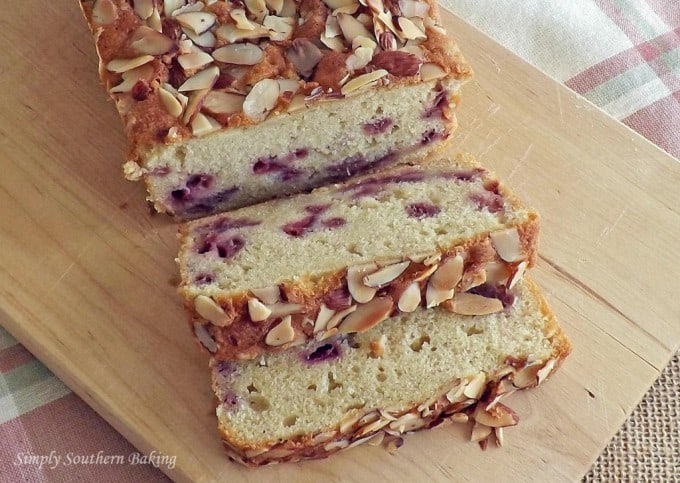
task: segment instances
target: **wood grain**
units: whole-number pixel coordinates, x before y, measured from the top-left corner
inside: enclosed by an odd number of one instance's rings
[[[502,468],[505,481],[573,481],[585,472],[678,347],[680,340],[680,297],[676,294],[680,269],[680,165],[667,155],[449,13],[444,21],[476,69],[477,79],[466,88],[455,143],[500,173],[524,199],[542,213],[541,260],[535,274],[574,343],[574,353],[554,379],[539,389],[510,399],[523,422],[506,433],[507,448],[483,451],[467,442],[464,427],[411,435],[396,457],[372,447],[355,449],[325,461],[246,470],[225,460],[215,428],[205,357],[194,348],[174,287],[177,283],[175,227],[165,217],[148,215],[142,186],[122,180],[121,160],[125,145],[118,119],[96,76],[96,59],[92,42],[76,3],[25,1],[0,11],[3,70],[0,74],[0,267],[0,322],[140,450],[177,455],[177,467],[167,474],[180,481],[263,481],[415,480],[460,481],[495,479]],[[37,28],[35,11],[48,20]]]

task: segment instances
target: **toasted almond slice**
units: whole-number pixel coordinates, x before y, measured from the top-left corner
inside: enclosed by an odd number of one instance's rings
[[[395,429],[401,433],[404,433],[418,429],[425,425],[425,421],[421,418],[419,414],[415,413],[407,413],[399,417],[396,421],[392,421],[389,426],[391,429]]]
[[[183,108],[179,100],[171,93],[167,90],[161,86],[158,90],[159,99],[161,103],[167,112],[172,116],[177,118],[182,114]]]
[[[433,286],[430,281],[427,286],[426,293],[426,307],[431,308],[439,305],[443,302],[454,297],[454,290],[444,290],[438,289]]]
[[[447,75],[446,71],[440,66],[434,63],[422,63],[420,69],[420,76],[422,81],[426,82],[442,78]]]
[[[448,258],[445,262],[439,265],[439,267],[430,279],[430,284],[436,289],[444,291],[454,289],[461,279],[463,275],[464,261],[462,255],[456,255],[456,256]]]
[[[195,91],[212,88],[220,73],[218,66],[212,66],[200,71],[185,81],[178,89],[179,92]]]
[[[269,10],[273,10],[277,15],[280,15],[282,10],[284,6],[284,0],[265,0],[266,5]]]
[[[537,374],[541,367],[539,364],[534,363],[526,366],[512,375],[512,382],[515,387],[520,388],[525,388],[535,386],[538,384],[538,378]]]
[[[362,415],[360,414],[355,414],[347,417],[342,420],[339,425],[339,429],[341,434],[347,434],[360,419],[361,419]]]
[[[484,271],[486,275],[485,280],[491,283],[505,285],[508,283],[511,274],[511,270],[505,262],[490,261],[484,264]]]
[[[446,393],[446,397],[449,402],[454,403],[458,403],[463,401],[468,398],[464,393],[467,385],[467,381],[461,381],[457,384]]]
[[[297,14],[297,6],[295,0],[283,0],[283,6],[280,12],[277,12],[277,14],[283,17],[295,17]]]
[[[265,16],[268,12],[265,0],[244,0],[245,5],[248,10],[255,18],[258,22],[262,22]]]
[[[187,3],[186,1],[182,1],[180,7],[172,11],[172,17],[176,17],[178,15],[185,13],[194,12],[198,12],[204,9],[206,5],[202,1],[198,1],[193,3]]]
[[[219,305],[210,297],[203,295],[198,295],[194,300],[194,306],[197,313],[202,317],[217,326],[222,327],[229,325],[229,321],[223,308]]]
[[[139,26],[132,35],[130,41],[130,47],[140,54],[157,55],[161,55],[170,51],[176,44],[168,37],[147,26]]]
[[[390,420],[384,419],[378,419],[378,420],[368,423],[359,429],[356,434],[357,437],[361,437],[367,434],[372,433],[381,429],[389,424],[390,424]]]
[[[406,39],[422,39],[427,38],[424,32],[420,29],[409,19],[405,17],[399,17],[398,22],[400,28],[403,34]]]
[[[281,93],[288,92],[297,93],[300,88],[300,81],[293,79],[277,79],[276,81],[278,82],[280,91]]]
[[[478,442],[484,440],[490,436],[492,432],[492,428],[477,422],[476,421],[472,429],[471,438],[471,442]]]
[[[183,28],[183,32],[190,38],[193,43],[201,47],[208,48],[214,48],[216,45],[216,38],[212,31],[207,31],[199,35],[194,32],[188,28]]]
[[[527,265],[527,261],[522,261],[516,267],[515,266],[511,276],[508,279],[508,289],[512,289],[518,281],[522,279],[526,269]]]
[[[537,384],[540,385],[550,374],[554,368],[556,364],[556,359],[550,359],[541,369],[537,371]]]
[[[332,15],[328,15],[326,21],[324,33],[325,36],[331,38],[336,37],[342,35],[342,31],[339,25],[337,17]]]
[[[372,33],[362,24],[351,15],[349,14],[341,13],[337,15],[339,25],[343,35],[349,44],[352,44],[353,40],[358,36],[369,38],[373,38]]]
[[[331,50],[336,52],[340,52],[344,51],[345,47],[343,41],[338,37],[327,37],[326,35],[322,35],[320,39],[323,44]]]
[[[433,265],[426,268],[416,276],[413,280],[415,282],[419,282],[427,279],[438,269],[438,265]]]
[[[214,119],[202,113],[198,112],[191,121],[191,126],[193,135],[198,137],[203,136],[210,133],[215,131],[221,128],[221,125]]]
[[[245,9],[241,8],[234,8],[229,13],[231,17],[234,21],[237,28],[245,30],[255,30],[256,25],[251,22],[246,16]]]
[[[218,347],[216,343],[209,333],[206,327],[199,323],[194,323],[194,333],[196,337],[204,348],[208,350],[209,352],[214,353],[216,352]]]
[[[163,4],[164,14],[167,17],[171,17],[175,11],[179,9],[185,5],[186,1],[184,0],[164,0]]]
[[[358,4],[358,0],[323,0],[323,4],[324,2],[331,10],[335,10],[341,8],[349,6],[356,4]]]
[[[243,106],[243,111],[246,116],[253,120],[259,121],[263,120],[274,107],[278,99],[280,90],[279,85],[275,80],[266,78],[257,82],[245,98]]]
[[[402,293],[399,299],[398,303],[398,307],[401,312],[409,313],[415,311],[419,307],[421,300],[421,292],[419,284],[416,282],[412,282]]]
[[[454,423],[467,423],[469,419],[468,415],[464,413],[455,413],[448,418]]]
[[[512,227],[504,230],[493,232],[490,235],[490,239],[499,256],[504,260],[508,262],[514,262],[519,261],[525,258],[522,252],[519,235],[517,228]]]
[[[503,310],[503,304],[499,299],[484,297],[480,295],[469,293],[457,293],[452,300],[447,301],[441,305],[450,312],[462,315],[475,315],[479,316],[497,313]]]
[[[368,65],[371,61],[373,57],[373,50],[369,48],[365,47],[357,47],[353,54],[350,55],[346,60],[346,65],[349,70],[353,71],[362,69]]]
[[[291,316],[287,315],[275,326],[268,332],[265,338],[265,344],[272,346],[277,347],[293,341],[295,336],[295,332],[291,324],[292,320]]]
[[[217,91],[211,91],[204,100],[202,108],[207,111],[214,114],[230,114],[242,111],[242,108],[245,97],[241,95]]]
[[[289,48],[285,52],[286,58],[292,63],[296,70],[301,76],[306,77],[310,76],[313,72],[313,70],[319,62],[323,56],[321,50],[312,42],[305,38],[299,38],[294,40]]]
[[[519,420],[517,413],[507,406],[501,403],[497,403],[490,411],[485,411],[481,405],[478,405],[473,416],[476,422],[493,428],[513,426],[518,424]]]
[[[422,263],[427,266],[438,264],[441,259],[441,253],[436,253],[424,259]]]
[[[199,11],[194,12],[190,12],[178,14],[174,18],[181,26],[189,28],[198,35],[200,35],[209,30],[214,24],[216,19],[215,15],[209,12]]]
[[[322,303],[320,307],[319,312],[315,321],[313,329],[313,333],[317,333],[322,330],[326,329],[328,323],[336,313],[334,310],[330,309],[324,304]]]
[[[399,0],[398,3],[401,12],[403,16],[408,17],[416,17],[425,18],[429,16],[430,7],[428,3],[423,1],[415,0]]]
[[[487,278],[486,271],[485,269],[474,271],[469,271],[464,274],[462,280],[460,284],[460,291],[465,292],[486,282]]]
[[[503,447],[504,443],[504,429],[501,427],[497,427],[499,428],[494,428],[495,435],[498,447]]]
[[[231,44],[217,49],[213,52],[213,56],[216,60],[221,62],[242,65],[254,65],[260,62],[264,58],[264,53],[260,47],[254,44],[246,43],[240,44]]]
[[[186,125],[192,120],[197,113],[203,101],[207,95],[210,91],[210,89],[202,89],[190,92],[187,104],[184,109],[184,113],[182,117],[182,123]]]
[[[378,45],[372,38],[368,38],[363,36],[358,36],[353,39],[352,45],[352,49],[355,50],[360,47],[370,49],[372,53],[378,46]]]
[[[280,289],[277,285],[267,287],[254,289],[250,290],[253,295],[266,304],[271,305],[276,303],[280,301]]]
[[[347,275],[348,289],[353,298],[359,303],[366,303],[373,299],[377,291],[377,289],[367,286],[363,283],[364,277],[378,270],[378,266],[374,263],[364,265],[349,267],[347,271]]]
[[[259,300],[255,298],[248,298],[248,309],[249,315],[252,321],[256,322],[260,322],[265,320],[272,314],[272,310],[264,304]]]
[[[207,65],[213,62],[213,57],[209,54],[205,52],[199,50],[184,54],[180,55],[176,58],[178,62],[184,71],[193,71],[202,68]]]
[[[276,303],[268,306],[271,311],[270,317],[277,318],[284,317],[295,313],[299,313],[303,310],[303,306],[301,304],[291,303]]]
[[[122,73],[123,82],[110,89],[109,93],[125,93],[130,92],[133,87],[139,80],[143,79],[148,80],[153,74],[154,70],[152,66],[148,64],[139,67]]]
[[[340,333],[363,332],[368,330],[384,320],[391,314],[393,307],[392,299],[388,297],[378,297],[365,304],[360,305],[357,310],[347,316],[338,328]]]
[[[141,66],[153,60],[155,58],[151,55],[143,55],[138,57],[125,59],[116,59],[112,60],[108,63],[106,67],[109,71],[118,73],[122,73],[136,68]]]
[[[400,276],[410,265],[409,261],[402,262],[386,266],[377,271],[365,276],[363,279],[363,284],[369,287],[380,288],[390,283]]]
[[[153,0],[134,0],[134,11],[142,20],[146,20],[148,18],[152,15],[154,9]]]
[[[357,310],[358,305],[351,305],[351,306],[334,314],[328,322],[327,321],[326,327],[327,331],[335,329],[343,320],[347,316]]]
[[[388,71],[384,69],[379,69],[374,71],[361,75],[351,80],[344,85],[341,89],[342,94],[346,95],[355,91],[361,88],[367,87],[371,85],[378,80],[388,75]]]
[[[296,24],[295,22],[295,18],[289,17],[286,18],[273,15],[267,15],[262,22],[264,26],[270,29],[269,38],[274,41],[282,41],[290,39]]]
[[[468,398],[478,400],[481,396],[485,387],[486,375],[483,371],[473,377],[471,381],[467,383],[463,392]]]
[[[382,432],[378,432],[372,436],[371,437],[368,442],[369,445],[374,446],[380,446],[383,442],[385,435],[386,434]]]
[[[116,6],[112,0],[96,0],[94,3],[92,13],[92,18],[93,22],[102,25],[107,25],[112,23],[116,20],[118,15]]]

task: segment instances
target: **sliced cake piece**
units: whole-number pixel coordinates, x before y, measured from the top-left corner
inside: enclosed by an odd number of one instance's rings
[[[391,315],[437,305],[459,293],[452,304],[458,313],[490,313],[503,310],[506,290],[512,286],[535,260],[538,229],[537,214],[524,206],[490,173],[469,158],[460,156],[456,163],[443,159],[424,166],[405,166],[317,190],[313,193],[282,199],[187,223],[180,228],[181,246],[179,261],[182,282],[180,288],[198,341],[218,359],[250,359],[265,351],[279,351],[313,338],[321,341],[338,333],[363,332]]]
[[[445,140],[456,125],[453,110],[458,103],[461,84],[472,75],[454,43],[440,26],[435,0],[340,0],[218,1],[80,0],[96,42],[100,75],[122,118],[130,145],[124,174],[131,180],[143,179],[156,210],[190,218],[256,203],[273,197],[309,189],[373,169],[419,159]]]
[[[570,345],[535,284],[526,278],[510,291],[511,305],[503,312],[481,316],[461,316],[440,308],[400,315],[362,334],[342,335],[277,354],[266,354],[256,361],[211,361],[213,386],[218,401],[217,414],[221,434],[230,458],[250,466],[286,461],[325,457],[339,450],[371,441],[376,443],[414,430],[434,427],[444,422],[476,420],[472,440],[485,439],[493,430],[517,424],[519,416],[499,401],[515,390],[538,385],[557,369],[570,350]]]

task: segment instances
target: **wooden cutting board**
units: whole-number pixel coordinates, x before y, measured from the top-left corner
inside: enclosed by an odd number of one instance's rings
[[[96,77],[97,65],[93,44],[76,3],[27,0],[0,11],[2,64],[0,103],[0,322],[139,449],[177,456],[177,466],[167,474],[178,480],[277,481],[468,481],[472,480],[539,481],[575,480],[583,475],[679,346],[680,338],[680,211],[680,163],[450,14],[443,15],[447,29],[457,38],[477,72],[476,80],[466,87],[455,143],[498,171],[526,201],[541,211],[543,226],[540,263],[534,273],[574,343],[574,352],[559,374],[543,387],[509,399],[523,421],[507,432],[507,448],[483,451],[467,441],[464,426],[411,435],[395,457],[378,448],[362,447],[323,461],[283,465],[250,471],[226,461],[216,432],[205,357],[194,348],[174,287],[177,283],[175,226],[164,216],[149,216],[142,186],[121,179],[121,162],[125,144],[118,119]]]

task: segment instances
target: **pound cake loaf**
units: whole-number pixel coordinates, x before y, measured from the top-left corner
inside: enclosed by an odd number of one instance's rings
[[[184,224],[180,228],[181,247],[178,260],[181,274],[180,290],[197,340],[218,359],[252,359],[264,351],[280,351],[312,339],[325,340],[337,334],[366,331],[391,315],[437,305],[454,297],[453,309],[461,314],[497,313],[507,305],[505,295],[535,261],[539,221],[536,213],[525,207],[491,174],[469,157],[460,155],[455,162],[443,158],[420,166],[402,166],[319,189],[311,193],[276,200]]]
[[[512,304],[501,313],[479,316],[460,316],[439,308],[400,315],[362,334],[338,335],[327,341],[313,343],[276,354],[266,354],[256,361],[211,361],[213,388],[217,398],[219,427],[228,454],[234,460],[250,466],[325,457],[340,450],[366,443],[400,445],[402,433],[438,426],[442,423],[476,421],[471,433],[473,441],[487,441],[493,431],[502,443],[502,428],[517,424],[519,416],[499,401],[516,390],[538,385],[557,369],[570,350],[570,344],[534,283],[525,278],[511,290]]]
[[[442,143],[456,126],[453,110],[458,103],[460,87],[472,74],[456,46],[441,27],[435,0],[81,0],[81,5],[96,40],[100,75],[122,118],[129,143],[128,160],[123,167],[127,179],[145,181],[151,201],[157,210],[186,219],[240,207],[278,196],[304,191],[367,171],[417,160]]]

